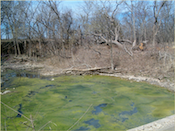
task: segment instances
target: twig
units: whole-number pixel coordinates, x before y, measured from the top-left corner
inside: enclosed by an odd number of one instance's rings
[[[10,107],[2,102],[1,103],[10,109],[19,114],[26,118],[27,120],[32,121],[24,115]]]
[[[28,127],[32,128],[32,127],[26,124],[26,122],[21,123]],[[28,129],[28,128],[27,127],[27,129]]]
[[[67,131],[68,131],[76,125],[83,117],[88,111],[93,104],[91,104],[84,114],[80,117],[78,121],[73,124]]]
[[[32,127],[34,131],[35,131],[34,125],[33,122],[32,115],[30,115]]]
[[[7,131],[6,126],[6,117],[5,120],[5,131]],[[6,109],[4,105],[5,113],[6,116]]]
[[[111,96],[110,98],[114,101],[115,101]]]
[[[130,53],[125,46],[125,43],[124,45],[124,50],[131,56],[133,56],[132,50]]]
[[[52,122],[50,121],[48,122],[44,125],[37,131],[39,131],[47,125],[48,124]]]
[[[40,109],[41,105],[40,103],[40,105],[37,112],[36,111],[34,118],[33,116],[33,120],[37,115],[39,111],[41,108]]]
[[[12,117],[13,123],[14,127],[15,125],[16,131],[18,131],[18,130],[14,122],[14,119]],[[7,131],[6,126],[6,117],[5,120],[5,131]],[[5,116],[8,117],[6,114],[6,109],[4,105],[5,112]]]

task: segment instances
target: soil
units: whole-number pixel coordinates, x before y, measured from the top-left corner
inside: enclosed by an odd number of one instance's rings
[[[137,50],[133,52],[133,56],[132,57],[125,52],[121,50],[114,46],[113,47],[113,58],[115,70],[110,70],[111,66],[110,61],[111,61],[110,54],[110,50],[109,46],[105,45],[92,45],[85,47],[75,47],[72,54],[69,49],[65,51],[66,56],[64,58],[60,56],[50,56],[42,58],[37,58],[29,59],[23,56],[19,57],[15,57],[12,55],[7,58],[1,64],[1,72],[7,68],[17,69],[21,69],[34,70],[38,71],[40,75],[47,76],[53,76],[65,74],[79,75],[90,74],[109,75],[137,81],[144,81],[167,88],[169,90],[175,92],[174,85],[174,49],[172,48],[165,49],[152,51],[151,47],[147,47],[147,50],[141,51]]]

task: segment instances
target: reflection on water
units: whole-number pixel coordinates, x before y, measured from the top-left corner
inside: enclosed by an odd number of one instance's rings
[[[97,94],[97,92],[93,91],[92,95],[93,94]]]
[[[101,107],[106,107],[107,105],[105,102],[104,104],[100,104],[100,105],[94,107],[95,111],[92,111],[92,113],[96,115],[100,113],[102,111]]]
[[[19,106],[18,112],[21,113],[21,114],[19,114],[15,117],[20,117],[22,116],[20,115],[24,113],[21,111],[22,107],[22,104],[19,104],[20,108]]]
[[[40,76],[40,74],[36,72],[29,72],[31,71],[26,72],[25,70],[18,70],[14,71],[10,69],[5,69],[7,70],[3,70],[5,71],[1,73],[1,77],[6,80],[8,80],[8,78],[9,78],[13,77],[11,78],[16,77],[24,77],[33,78],[37,78],[51,80],[52,77],[50,77]]]
[[[54,88],[56,86],[54,85],[47,85],[43,87],[40,87],[40,89],[43,89],[49,87]]]
[[[121,121],[124,122],[128,119],[127,116],[130,116],[138,112],[137,107],[134,107],[132,110],[128,111],[121,111],[123,112],[119,113],[119,117],[123,120]],[[134,106],[134,102],[130,105],[133,107]]]
[[[101,125],[97,122],[99,122],[99,120],[95,120],[94,118],[91,119],[87,121],[84,121],[84,123],[91,125],[92,125],[96,128],[99,128]]]
[[[76,131],[82,131],[90,129],[91,128],[87,128],[82,126],[80,128],[75,130]]]
[[[4,89],[9,86],[5,84],[7,83],[6,82],[10,80],[11,78],[20,77],[34,78],[38,78],[46,80],[51,80],[52,78],[53,77],[48,77],[40,76],[40,74],[36,72],[37,73],[33,72],[29,72],[29,71],[27,72],[23,70],[18,70],[14,71],[11,69],[8,69],[4,70],[1,74],[1,88]],[[50,86],[55,86],[53,85],[47,85]]]
[[[28,95],[25,96],[30,97],[31,97],[35,95],[35,94],[39,92],[36,91],[29,91]]]

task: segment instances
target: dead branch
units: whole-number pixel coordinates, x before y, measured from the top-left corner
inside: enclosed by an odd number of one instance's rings
[[[101,37],[106,43],[108,43],[107,39],[106,39],[101,35],[103,34],[98,34],[92,33],[92,35]]]
[[[129,52],[126,48],[126,47],[122,45],[124,44],[122,44],[115,39],[116,40],[112,40],[111,43],[117,45],[120,49],[124,49],[130,56],[134,56],[133,55],[132,51]],[[109,40],[105,39],[102,35],[103,34],[94,34],[93,32],[93,35],[101,37],[106,43],[109,43]],[[133,43],[131,41],[127,40],[126,41],[125,39],[121,41],[126,42]],[[117,34],[116,35],[118,38]]]
[[[124,43],[124,49],[130,56],[134,56],[133,55],[132,51],[129,52],[126,47]]]
[[[1,101],[1,103],[10,109],[19,114],[28,120],[31,121],[31,120],[21,113],[15,110],[7,105]]]
[[[68,131],[76,125],[84,116],[89,110],[90,108],[93,104],[91,104],[86,111],[78,120],[78,121],[73,124],[67,131]]]

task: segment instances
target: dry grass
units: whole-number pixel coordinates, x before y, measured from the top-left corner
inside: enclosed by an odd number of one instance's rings
[[[115,46],[113,46],[113,50],[114,64],[116,70],[121,70],[123,74],[131,74],[143,76],[159,77],[161,74],[164,77],[173,79],[174,75],[173,60],[174,62],[174,50],[173,48],[165,49],[154,50],[149,47],[148,45],[147,50],[143,51],[139,51],[137,50],[133,52],[133,57],[132,57],[125,52],[120,50]],[[64,58],[57,56],[53,56],[45,60],[44,63],[45,65],[60,69],[73,68],[77,68],[82,69],[86,68],[103,67],[110,67],[110,50],[109,46],[105,45],[92,45],[94,46],[84,47],[77,47],[73,52],[73,58],[72,58],[70,50],[66,50],[66,56],[71,58]]]

